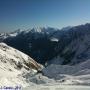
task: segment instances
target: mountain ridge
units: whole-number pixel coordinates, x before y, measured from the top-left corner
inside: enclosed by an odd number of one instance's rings
[[[43,30],[39,30],[41,31],[39,33],[38,30],[35,29],[35,32],[34,29],[34,28],[30,30],[26,31],[21,31],[18,35],[14,37],[10,37],[10,36],[6,38],[3,40],[2,41],[15,48],[18,49],[23,52],[29,55],[33,58],[38,62],[45,65],[45,64],[47,61],[51,61],[54,58],[60,56],[62,58],[64,58],[64,60],[62,64],[66,64],[70,63],[72,58],[74,58],[74,54],[76,53],[76,50],[71,51],[70,49],[68,55],[67,53],[63,53],[67,47],[73,47],[71,43],[79,42],[78,41],[79,38],[81,43],[82,42],[84,38],[85,35],[89,37],[90,31],[90,24],[88,23],[84,25],[80,25],[72,27],[66,27],[64,31],[64,29],[60,30],[55,28],[56,29],[52,28],[38,28]],[[90,43],[87,41],[86,39],[87,43]],[[77,63],[79,63],[78,61]],[[70,57],[71,56],[73,57]],[[68,58],[69,57],[71,58]],[[68,59],[70,60],[67,60]]]

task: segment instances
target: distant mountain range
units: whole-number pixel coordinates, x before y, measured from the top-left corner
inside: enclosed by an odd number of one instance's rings
[[[90,24],[88,23],[84,25],[82,25],[71,27],[67,27],[60,30],[60,29],[53,28],[47,27],[49,28],[35,28],[23,31],[19,30],[16,31],[11,33],[4,33],[0,34],[0,41],[5,43],[29,55],[39,63],[46,65],[54,63],[59,64],[69,64],[71,65],[79,63],[87,60],[90,59]]]

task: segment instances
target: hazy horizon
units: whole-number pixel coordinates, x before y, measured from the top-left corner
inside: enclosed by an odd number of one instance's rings
[[[0,32],[9,32],[14,31],[20,28],[21,29],[25,30],[29,28],[38,27],[52,27],[61,29],[61,28],[69,26],[81,25],[82,24],[89,23],[90,21],[90,0],[59,0],[0,0],[0,28]]]

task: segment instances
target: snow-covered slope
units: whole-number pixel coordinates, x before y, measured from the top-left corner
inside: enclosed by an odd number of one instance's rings
[[[24,75],[28,73],[28,71],[31,75],[37,72],[37,71],[42,69],[42,65],[41,65],[36,62],[31,58],[27,55],[13,48],[8,46],[4,43],[0,43],[0,86],[12,86],[19,85],[24,87],[25,86],[29,85],[29,83],[27,83],[24,77]]]
[[[50,78],[55,78],[53,79],[57,80],[57,83],[59,81],[63,84],[77,84],[86,85],[90,85],[90,59],[86,61],[76,65],[71,66],[69,65],[62,65],[52,64],[43,69],[43,73],[44,75],[49,77]]]

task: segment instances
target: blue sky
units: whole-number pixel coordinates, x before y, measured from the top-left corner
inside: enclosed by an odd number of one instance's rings
[[[90,0],[0,0],[0,32],[4,32],[11,31],[15,30],[19,28],[24,29],[26,29],[34,27],[44,27],[51,26],[49,27],[61,28],[67,26],[77,25],[86,23],[90,23]]]

